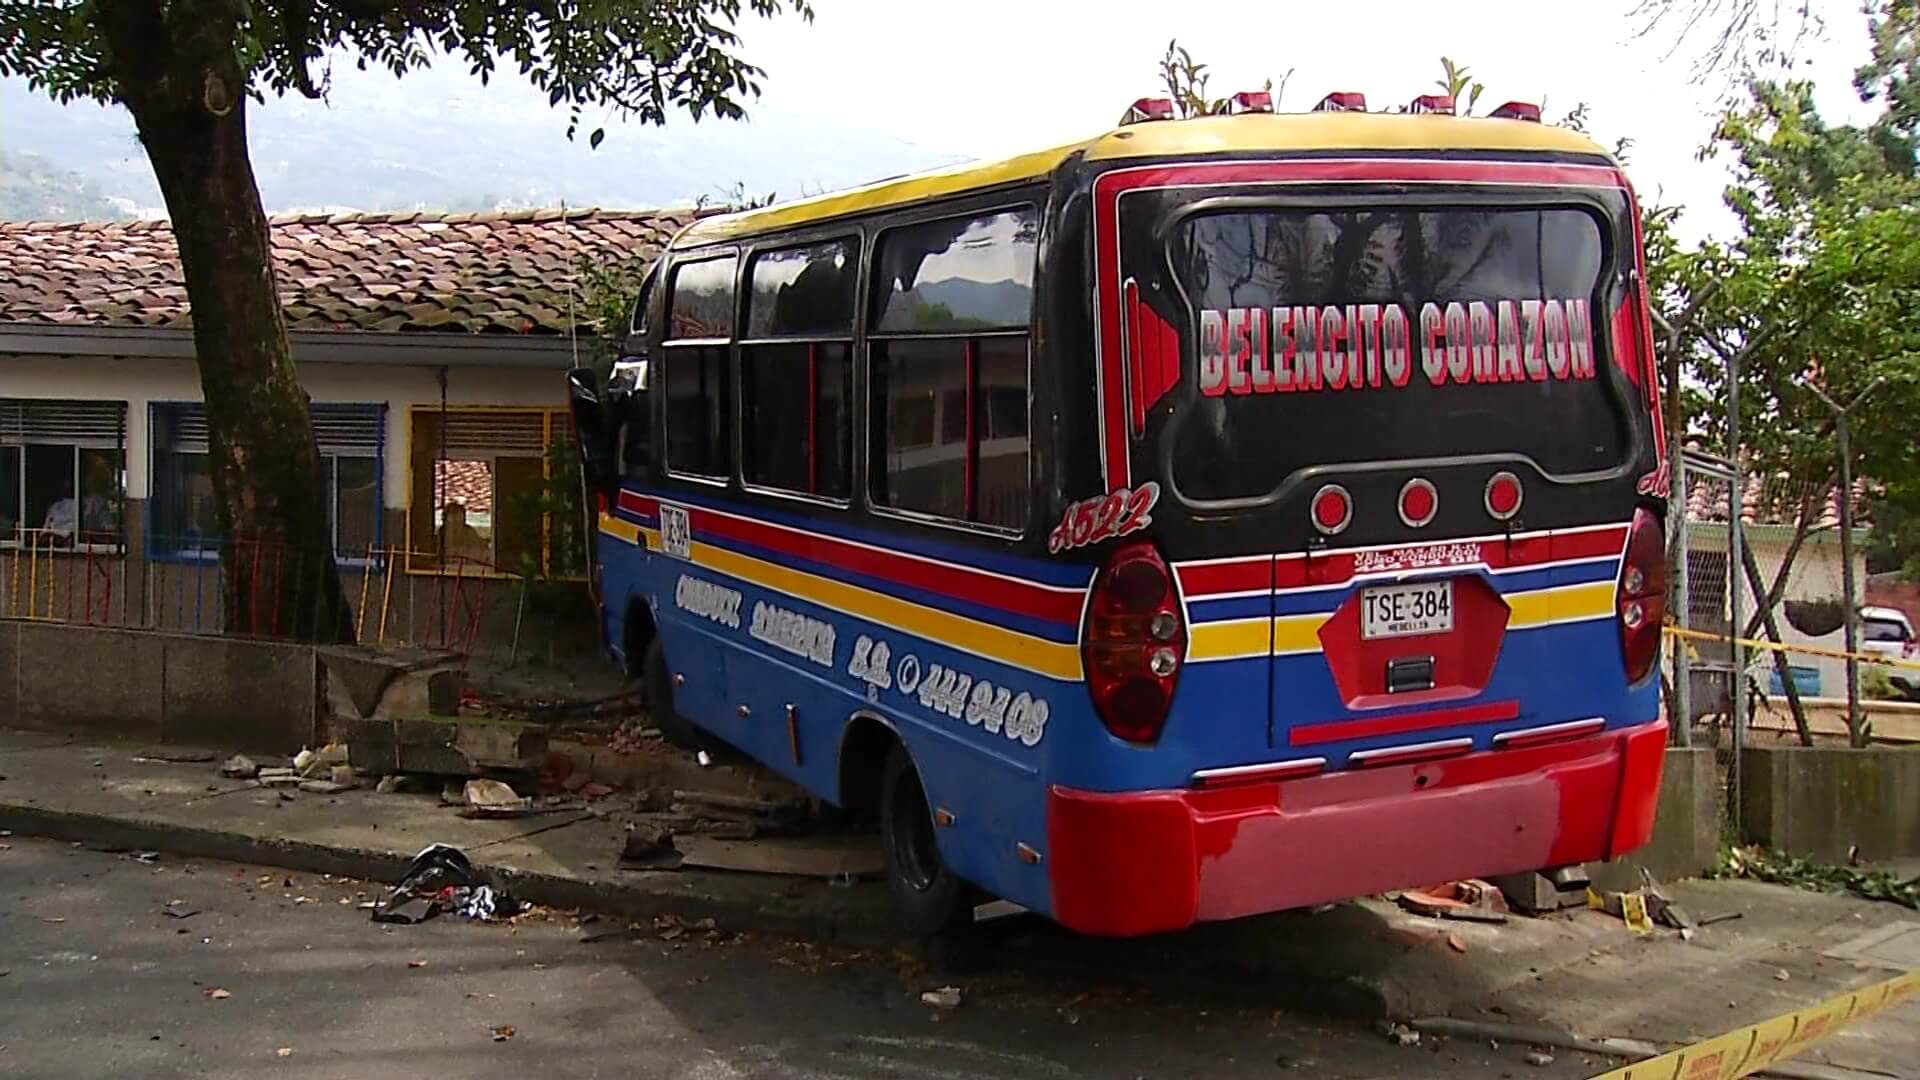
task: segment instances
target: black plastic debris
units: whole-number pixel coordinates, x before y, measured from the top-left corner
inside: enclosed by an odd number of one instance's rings
[[[478,870],[461,850],[447,844],[433,844],[424,849],[410,862],[399,883],[375,905],[370,916],[376,923],[417,924],[446,911],[479,921],[507,919],[519,914],[525,905]]]

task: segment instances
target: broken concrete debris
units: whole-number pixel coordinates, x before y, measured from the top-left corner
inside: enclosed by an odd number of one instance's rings
[[[1469,879],[1405,891],[1395,898],[1399,906],[1410,913],[1441,918],[1504,924],[1508,919],[1508,906],[1501,890],[1488,882],[1476,879]]]
[[[504,782],[486,778],[475,778],[467,781],[462,788],[462,800],[466,808],[463,813],[468,816],[501,817],[521,816],[531,812],[532,808],[530,800],[520,795]]]
[[[936,1009],[949,1010],[957,1008],[962,1002],[962,992],[959,987],[948,985],[921,994],[921,1002]]]
[[[250,758],[245,755],[236,754],[224,763],[221,769],[222,776],[238,779],[252,779],[259,773],[259,766]]]

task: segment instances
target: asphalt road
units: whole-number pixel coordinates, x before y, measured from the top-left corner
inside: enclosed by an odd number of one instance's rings
[[[409,928],[375,925],[357,905],[378,891],[364,883],[162,856],[156,863],[29,838],[0,837],[0,1077],[513,1078],[657,1077],[687,1080],[875,1078],[1238,1077],[1566,1077],[1591,1075],[1609,1063],[1562,1053],[1550,1067],[1526,1064],[1527,1047],[1454,1042],[1402,1048],[1369,1027],[1155,988],[1107,986],[1098,972],[1034,974],[1003,958],[963,975],[943,974],[912,953],[859,953],[696,929],[640,927],[543,911],[507,927],[444,918]],[[949,984],[961,988],[961,1005],[947,1011],[922,1004],[921,993]]]

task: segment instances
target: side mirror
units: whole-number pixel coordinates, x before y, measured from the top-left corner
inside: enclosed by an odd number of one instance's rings
[[[614,364],[609,381],[607,410],[612,430],[612,447],[617,457],[616,468],[626,474],[644,473],[649,465],[651,448],[650,410],[648,406],[650,366],[644,355],[624,355]]]
[[[593,369],[583,367],[570,370],[567,375],[570,409],[574,423],[583,474],[591,490],[609,494],[618,488],[619,469],[614,450],[614,440],[617,423],[597,374]]]

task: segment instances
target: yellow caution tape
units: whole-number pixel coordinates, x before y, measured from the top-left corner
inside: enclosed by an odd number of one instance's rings
[[[1851,653],[1841,650],[1802,644],[1782,644],[1762,639],[1736,638],[1725,635],[1692,630],[1670,625],[1662,628],[1667,635],[1675,638],[1726,643],[1737,642],[1751,649],[1813,655],[1845,660],[1851,657],[1863,663],[1916,670],[1920,670],[1920,660],[1908,660],[1867,653]]]
[[[1920,969],[1880,983],[1833,997],[1809,1008],[1770,1019],[1596,1076],[1593,1080],[1734,1080],[1754,1073],[1793,1056],[1847,1026],[1920,995]]]

